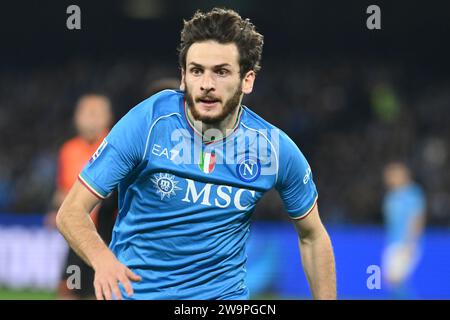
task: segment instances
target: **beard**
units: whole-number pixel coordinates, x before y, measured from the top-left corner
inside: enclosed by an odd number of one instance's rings
[[[196,121],[200,121],[205,124],[212,125],[217,125],[224,120],[228,116],[234,112],[240,105],[241,98],[242,92],[242,84],[240,84],[234,93],[233,96],[224,103],[219,99],[210,93],[205,94],[195,99],[195,103],[193,96],[189,91],[185,81],[185,93],[186,101],[187,105],[190,110],[193,117]],[[197,109],[195,104],[200,102],[206,99],[213,100],[222,103],[223,107],[219,114],[213,116],[211,115],[201,115]]]

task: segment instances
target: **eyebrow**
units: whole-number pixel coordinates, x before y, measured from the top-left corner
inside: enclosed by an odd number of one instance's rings
[[[231,65],[227,63],[222,63],[224,64],[221,64],[213,66],[213,68],[230,67],[231,67]],[[202,68],[204,68],[204,66],[195,62],[190,62],[189,65],[191,65],[195,67]]]

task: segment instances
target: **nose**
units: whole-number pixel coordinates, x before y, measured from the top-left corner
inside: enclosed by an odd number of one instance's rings
[[[215,82],[212,73],[208,71],[205,71],[202,77],[201,86],[201,90],[204,91],[208,91],[206,92],[213,91],[215,88]]]

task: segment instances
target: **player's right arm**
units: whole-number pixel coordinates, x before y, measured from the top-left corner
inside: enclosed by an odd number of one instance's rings
[[[133,294],[133,290],[130,281],[139,281],[140,277],[135,274],[118,260],[103,241],[98,233],[94,224],[89,214],[101,200],[95,196],[80,182],[76,181],[65,199],[58,212],[56,220],[57,227],[69,244],[80,257],[95,270],[95,277],[94,286],[97,300],[112,300],[112,292],[117,299],[121,299],[121,295],[118,284],[120,282],[129,296]]]
[[[105,199],[133,170],[141,164],[145,156],[151,126],[152,106],[154,99],[150,98],[133,108],[117,122],[79,175],[78,180],[69,192],[60,209],[57,216],[57,226],[70,245],[95,271],[94,285],[97,299],[112,299],[112,292],[117,299],[121,298],[118,283],[122,283],[126,296],[133,293],[130,281],[140,281],[139,277],[117,259],[98,234],[89,214],[101,199]]]

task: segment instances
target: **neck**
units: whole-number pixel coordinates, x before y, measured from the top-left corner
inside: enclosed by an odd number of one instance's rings
[[[185,105],[188,120],[197,132],[200,133],[205,141],[210,141],[212,140],[217,141],[227,136],[231,133],[230,131],[234,130],[237,125],[242,107],[239,103],[239,106],[223,120],[217,123],[211,124],[203,123],[202,121],[196,120],[194,118],[189,107]],[[222,135],[222,137],[218,137],[213,133],[216,132],[216,134],[218,130]]]
[[[87,143],[91,145],[98,142],[100,140],[105,136],[107,135],[103,133],[100,134],[100,133],[96,135],[81,135],[81,136]]]
[[[392,191],[393,190],[401,189],[405,187],[411,183],[411,181],[406,181],[402,183],[400,183],[392,187]]]

